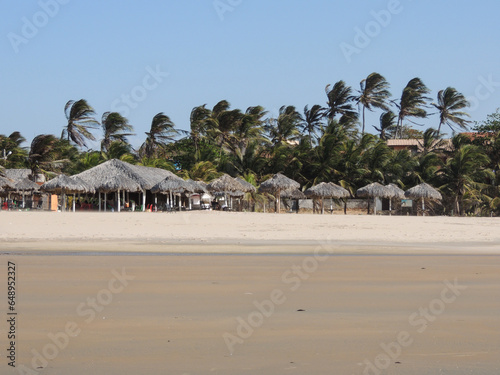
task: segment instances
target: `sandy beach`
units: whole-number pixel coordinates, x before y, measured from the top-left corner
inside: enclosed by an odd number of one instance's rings
[[[497,218],[402,217],[342,215],[310,215],[207,212],[165,214],[159,213],[85,213],[1,212],[0,217],[1,274],[5,284],[1,289],[3,321],[8,320],[7,276],[9,261],[16,269],[15,369],[9,366],[7,357],[0,366],[2,374],[218,374],[496,374],[500,373],[500,232]],[[9,323],[5,323],[0,340],[3,349],[9,349]]]

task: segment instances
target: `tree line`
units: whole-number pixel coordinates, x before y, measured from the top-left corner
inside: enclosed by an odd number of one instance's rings
[[[84,99],[68,102],[64,109],[67,119],[60,136],[45,134],[36,136],[29,147],[22,147],[26,141],[19,132],[0,136],[0,150],[5,150],[2,165],[6,168],[30,168],[33,174],[46,173],[49,177],[58,173],[75,174],[113,158],[136,164],[167,169],[185,178],[208,181],[224,173],[241,177],[256,186],[271,175],[280,172],[299,182],[303,188],[330,181],[340,184],[354,196],[357,189],[372,182],[394,183],[404,189],[426,182],[439,189],[445,199],[437,209],[438,213],[487,215],[500,213],[500,195],[498,190],[500,157],[500,115],[498,111],[473,127],[474,133],[461,134],[456,131],[469,129],[471,125],[466,109],[469,104],[463,95],[451,86],[439,91],[435,102],[428,96],[430,91],[419,77],[411,79],[396,99],[391,98],[390,85],[382,75],[373,73],[362,80],[357,91],[341,80],[325,88],[326,104],[307,106],[301,111],[290,105],[283,105],[275,116],[270,116],[262,106],[249,107],[245,110],[233,109],[228,101],[222,100],[212,108],[202,105],[193,108],[190,114],[188,131],[178,129],[165,113],[154,115],[143,144],[135,150],[127,139],[135,131],[127,119],[116,112],[105,112],[99,120],[91,105]],[[395,150],[387,146],[387,139],[417,139],[420,151]],[[380,111],[376,135],[366,132],[366,111]],[[415,128],[416,121],[436,115],[436,127],[421,131]],[[97,140],[101,142],[99,150],[88,149],[88,142]],[[454,132],[450,141],[443,138],[444,127]]]

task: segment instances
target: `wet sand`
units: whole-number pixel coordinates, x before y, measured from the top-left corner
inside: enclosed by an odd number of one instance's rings
[[[290,215],[214,214],[193,214],[188,221],[176,214],[102,215],[91,214],[79,215],[46,213],[0,213],[1,228],[12,227],[0,233],[0,273],[5,284],[0,288],[1,314],[7,321],[7,262],[16,263],[16,369],[10,368],[5,357],[0,370],[4,374],[197,374],[500,374],[500,264],[497,221],[462,218],[385,218]],[[8,349],[8,323],[4,323],[0,340],[3,349]],[[139,225],[141,230],[132,232],[132,228]]]

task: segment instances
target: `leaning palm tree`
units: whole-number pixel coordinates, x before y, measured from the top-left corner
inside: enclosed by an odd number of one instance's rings
[[[118,141],[123,143],[127,143],[126,137],[128,136],[135,135],[132,133],[125,133],[128,132],[133,131],[133,127],[128,123],[128,119],[116,112],[105,112],[102,117],[101,124],[103,131],[103,138],[101,142],[101,151],[108,152],[110,147],[111,143]]]
[[[306,104],[304,111],[303,121],[300,126],[303,132],[307,132],[309,138],[310,146],[313,147],[313,135],[316,135],[320,129],[322,124],[322,120],[324,116],[324,109],[319,105],[314,105],[310,110]]]
[[[374,72],[360,82],[359,96],[355,98],[357,104],[363,108],[362,113],[362,135],[365,131],[365,109],[372,111],[374,107],[386,111],[390,110],[387,104],[387,101],[391,94],[388,89],[390,85],[383,76],[378,73]]]
[[[146,132],[147,137],[145,141],[141,146],[139,151],[141,155],[149,158],[158,156],[160,150],[165,147],[166,144],[175,140],[175,136],[179,133],[174,127],[174,124],[168,116],[163,113],[159,113],[153,117],[151,127],[149,132]]]
[[[383,140],[387,140],[388,139],[388,135],[387,133],[394,129],[396,126],[395,120],[397,116],[391,111],[388,111],[381,114],[380,119],[380,128],[374,127],[380,133],[379,137]]]
[[[436,133],[440,134],[441,126],[446,125],[454,132],[455,130],[454,126],[457,126],[462,129],[467,129],[467,125],[471,122],[463,118],[466,117],[470,117],[468,113],[460,111],[470,105],[466,98],[454,88],[449,87],[444,90],[440,90],[438,93],[438,103],[432,103],[433,106],[438,109],[440,117],[440,122]]]
[[[96,140],[90,130],[95,129],[100,123],[94,118],[95,112],[93,108],[83,98],[77,101],[69,100],[64,109],[67,120],[67,124],[63,130],[60,138],[67,138],[68,141],[73,141],[78,146],[83,147],[87,147],[85,140]]]
[[[35,137],[32,141],[30,149],[28,156],[28,164],[31,171],[31,178],[34,182],[37,175],[47,166],[54,160],[54,151],[57,140],[55,136],[47,134],[42,134]]]
[[[427,114],[426,110],[424,109],[427,103],[431,99],[426,96],[430,91],[418,76],[409,81],[407,85],[403,90],[399,103],[395,103],[399,110],[396,134],[396,138],[400,137],[401,137],[403,125],[403,121],[409,117],[426,118]]]
[[[326,115],[329,119],[333,119],[338,114],[352,118],[357,119],[358,115],[353,106],[353,102],[355,98],[352,93],[352,88],[346,85],[344,81],[337,81],[330,90],[331,85],[327,85],[325,89],[327,97],[327,102]]]

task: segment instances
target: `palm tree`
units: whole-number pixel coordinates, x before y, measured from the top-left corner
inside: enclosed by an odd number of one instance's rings
[[[372,73],[365,79],[360,82],[359,96],[355,98],[357,104],[363,106],[362,117],[362,135],[365,131],[365,109],[372,111],[373,107],[382,109],[387,112],[389,109],[387,101],[391,94],[388,90],[390,85],[383,76],[378,73]]]
[[[454,198],[454,206],[455,212],[459,215],[463,214],[463,204],[464,196],[468,193],[480,190],[486,186],[483,182],[493,178],[493,173],[485,167],[489,162],[489,157],[477,146],[466,144],[455,150],[450,158],[446,162],[442,169],[439,172],[444,183],[441,189],[445,191]]]
[[[195,149],[195,153],[194,157],[195,161],[200,161],[200,150],[199,145],[201,138],[206,135],[207,119],[210,114],[210,110],[206,108],[206,103],[205,105],[194,107],[192,110],[190,116],[190,137],[194,144]]]
[[[303,132],[307,132],[309,138],[310,146],[313,147],[313,135],[316,135],[317,131],[320,130],[322,124],[322,120],[324,116],[324,109],[319,105],[314,105],[310,110],[306,104],[304,111],[303,122],[301,123],[301,127]]]
[[[297,140],[300,134],[298,130],[298,127],[301,121],[301,116],[299,112],[297,112],[294,106],[282,106],[279,111],[279,116],[275,119],[268,119],[266,122],[265,128],[272,143],[276,145],[287,144],[288,142]]]
[[[101,124],[103,131],[103,138],[101,142],[101,151],[107,152],[112,142],[118,141],[123,143],[127,143],[126,137],[128,136],[135,135],[132,133],[125,133],[128,131],[133,131],[133,127],[129,124],[127,119],[118,113],[116,112],[105,112],[102,117]]]
[[[455,131],[454,126],[457,126],[462,129],[467,129],[467,124],[471,122],[462,117],[470,117],[469,114],[460,110],[469,106],[469,103],[466,99],[463,94],[459,93],[455,88],[449,87],[444,90],[440,90],[438,93],[438,103],[432,103],[433,106],[438,109],[440,117],[440,121],[437,133],[440,134],[441,125],[442,126],[446,124],[453,132]]]
[[[163,113],[159,113],[153,117],[150,131],[145,133],[147,137],[145,141],[140,148],[140,155],[150,158],[154,157],[158,157],[160,151],[165,147],[167,143],[175,140],[175,136],[178,135],[178,131],[173,127],[175,126],[168,116]]]
[[[55,146],[58,140],[55,136],[47,134],[43,134],[35,137],[32,141],[28,156],[28,164],[31,171],[31,178],[35,181],[37,176],[42,170],[51,164],[54,160],[54,154]]]
[[[78,146],[83,147],[87,147],[85,140],[95,140],[95,138],[89,129],[95,129],[100,123],[94,118],[95,112],[93,108],[83,98],[77,101],[69,100],[64,109],[67,120],[67,124],[63,130],[61,137],[73,141]]]
[[[20,145],[26,141],[19,131],[15,131],[8,136],[0,135],[0,157],[2,160],[3,167],[8,168],[23,168],[27,155],[27,150]]]
[[[399,110],[397,126],[396,139],[398,136],[398,129],[399,131],[399,137],[401,137],[402,129],[404,120],[410,117],[425,118],[427,117],[427,113],[424,108],[430,99],[426,96],[430,91],[418,77],[409,81],[407,85],[403,90],[399,103],[395,103]]]
[[[331,89],[330,88],[331,84],[326,86],[325,90],[327,97],[327,102],[326,115],[329,119],[333,119],[337,114],[355,119],[357,119],[358,115],[353,106],[353,101],[355,100],[355,96],[353,96],[351,87],[346,85],[342,80],[335,83]]]
[[[387,132],[393,130],[396,126],[395,120],[397,116],[391,111],[387,111],[387,112],[382,113],[380,117],[380,128],[374,127],[379,133],[380,131],[380,139],[385,140],[389,139],[388,138]]]

